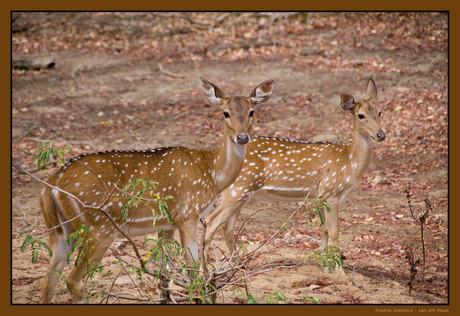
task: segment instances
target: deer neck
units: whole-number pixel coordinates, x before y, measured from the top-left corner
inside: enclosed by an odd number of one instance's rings
[[[356,181],[359,180],[369,165],[371,160],[372,154],[372,142],[371,137],[363,133],[356,127],[356,123],[354,121],[354,134],[352,143],[348,145],[348,152],[350,153],[351,169],[354,177]]]
[[[217,193],[221,192],[229,186],[235,181],[243,167],[246,152],[247,144],[241,145],[237,143],[228,135],[226,126],[225,126],[223,141],[216,147],[208,152],[208,159],[212,176],[217,189]]]

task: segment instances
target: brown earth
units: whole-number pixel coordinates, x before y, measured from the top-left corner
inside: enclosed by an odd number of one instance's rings
[[[355,23],[346,28],[347,15],[336,13],[313,13],[307,26],[298,26],[297,20],[279,20],[286,26],[286,43],[258,48],[219,47],[230,42],[216,40],[205,53],[193,51],[184,57],[166,54],[165,41],[158,50],[163,56],[139,57],[133,53],[102,51],[70,47],[47,51],[34,50],[32,45],[54,29],[43,24],[40,29],[14,34],[13,39],[13,56],[35,57],[52,55],[55,59],[56,69],[28,70],[12,70],[12,149],[15,162],[29,170],[34,170],[32,160],[34,149],[50,139],[57,148],[72,144],[72,155],[111,149],[144,149],[166,145],[211,148],[217,144],[223,132],[219,109],[206,105],[199,84],[199,76],[205,77],[230,93],[246,94],[265,79],[275,79],[275,91],[269,102],[258,109],[253,131],[256,135],[308,140],[349,140],[352,133],[351,117],[340,109],[339,99],[340,93],[349,92],[359,98],[364,96],[366,80],[372,76],[377,84],[382,115],[381,123],[388,139],[381,143],[374,143],[374,158],[360,184],[341,207],[340,244],[346,257],[344,269],[330,274],[313,259],[304,260],[320,246],[308,236],[319,239],[320,228],[310,228],[305,209],[294,217],[295,223],[260,250],[257,258],[259,265],[272,262],[299,263],[295,268],[273,270],[250,278],[251,293],[264,304],[268,294],[279,291],[285,294],[287,303],[315,303],[314,296],[322,304],[449,304],[448,275],[447,55],[447,15],[427,14],[418,18],[425,32],[421,36],[413,15],[396,15],[394,24],[388,17],[351,15]],[[31,253],[19,250],[25,236],[19,234],[30,225],[34,236],[39,237],[45,228],[38,201],[41,185],[13,167],[12,187],[12,304],[35,304],[39,301],[41,283],[48,261],[44,252],[36,264],[31,264]],[[255,198],[245,208],[237,226],[256,211],[243,228],[240,238],[250,249],[270,236],[296,208],[296,203],[266,202]],[[409,183],[411,188],[412,204],[417,215],[423,210],[423,199],[427,197],[433,206],[425,227],[426,259],[425,281],[422,287],[420,265],[411,295],[409,291],[410,269],[405,253],[406,245],[413,245],[416,257],[422,257],[420,231],[410,214],[404,191]],[[112,263],[113,256],[106,255],[104,272],[87,282],[88,303],[100,303],[102,290],[108,292],[121,265]],[[124,274],[116,280],[113,291],[139,293],[130,276]],[[235,304],[244,302],[242,293],[230,287],[219,297],[218,303]],[[72,301],[62,281],[56,289],[53,303],[64,304]],[[152,278],[147,278],[137,287],[160,295]],[[220,230],[213,241],[213,247],[226,248]],[[41,18],[29,13],[22,17],[32,24]],[[33,172],[38,177],[45,180],[47,173]],[[352,42],[343,40],[344,33],[354,38]],[[235,32],[251,31],[251,25]],[[116,303],[134,303],[119,299]],[[158,68],[158,62],[162,62],[163,72]],[[139,245],[146,238],[136,238]],[[182,45],[189,40],[184,34]]]

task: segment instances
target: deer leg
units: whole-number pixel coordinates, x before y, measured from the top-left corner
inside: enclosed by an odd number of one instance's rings
[[[328,246],[328,242],[329,236],[326,224],[327,222],[325,214],[326,212],[323,207],[321,210],[321,212],[323,220],[323,224],[321,228],[322,229],[321,244],[321,250],[324,251],[326,250]]]
[[[168,289],[169,287],[169,283],[171,279],[171,277],[170,273],[167,268],[167,261],[164,256],[169,256],[169,253],[165,253],[164,255],[163,253],[162,264],[162,269],[161,288],[164,289]],[[164,242],[168,242],[174,239],[175,232],[175,228],[171,230],[164,230],[163,238]],[[167,291],[162,291],[161,295],[161,299],[167,297],[168,293]],[[160,235],[160,233],[158,237],[162,237]]]
[[[339,238],[338,221],[339,203],[340,199],[335,197],[334,197],[332,198],[328,198],[326,199],[328,203],[331,208],[330,212],[325,211],[324,207],[321,211],[323,216],[324,222],[322,228],[321,250],[326,250],[330,241],[332,246],[338,246],[338,236]]]
[[[326,223],[329,239],[329,243],[333,246],[338,246],[339,232],[339,198],[333,198],[329,200],[328,201],[328,202],[331,208],[331,212],[326,212],[326,219],[327,217]]]
[[[55,287],[59,279],[59,275],[63,270],[67,262],[67,253],[71,250],[73,245],[67,245],[65,235],[54,232],[50,236],[49,245],[53,253],[49,263],[49,266],[44,279],[42,283],[42,288],[40,302],[42,304],[46,304],[50,303],[53,296]]]
[[[179,229],[181,244],[185,252],[185,260],[188,267],[191,267],[193,264],[198,262],[198,245],[197,240],[198,224],[197,220],[192,218],[184,223]]]
[[[74,303],[82,304],[86,303],[85,289],[86,281],[88,276],[84,276],[87,272],[87,264],[88,256],[89,254],[89,262],[90,266],[94,266],[94,264],[99,264],[103,258],[109,246],[116,238],[117,235],[113,230],[111,235],[107,234],[107,235],[103,240],[99,240],[95,238],[87,243],[84,240],[83,243],[85,244],[86,250],[90,253],[83,256],[81,260],[75,266],[70,274],[67,279],[68,283],[68,288],[71,295]]]
[[[222,229],[225,239],[226,244],[230,255],[233,253],[235,245],[234,229],[236,225],[237,220],[242,210],[243,205],[234,213],[222,227]]]
[[[236,221],[243,207],[247,203],[248,199],[244,199],[236,202],[230,199],[226,200],[224,199],[218,209],[213,212],[206,220],[208,223],[205,239],[205,252],[207,255],[212,240],[216,231],[221,227],[224,233],[225,240],[231,255],[233,251],[234,240],[233,231]]]

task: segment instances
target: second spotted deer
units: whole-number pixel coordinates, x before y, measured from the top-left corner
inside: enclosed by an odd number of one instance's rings
[[[352,142],[348,144],[325,142],[312,142],[294,141],[269,137],[254,137],[248,146],[246,157],[242,171],[233,184],[223,192],[221,205],[207,218],[208,223],[205,245],[207,250],[217,229],[222,226],[227,246],[231,253],[234,248],[234,226],[243,207],[255,193],[268,200],[298,201],[306,197],[311,198],[323,196],[331,207],[331,212],[323,212],[324,224],[322,230],[322,250],[327,248],[329,241],[333,245],[337,245],[339,235],[338,220],[340,204],[358,183],[361,177],[369,165],[372,155],[372,139],[379,142],[385,140],[385,135],[380,126],[380,112],[376,102],[377,88],[371,77],[367,82],[366,97],[357,102],[351,94],[342,94],[340,98],[342,109],[349,112],[352,116],[354,133]]]

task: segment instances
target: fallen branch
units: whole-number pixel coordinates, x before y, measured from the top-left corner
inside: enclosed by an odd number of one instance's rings
[[[54,57],[51,57],[48,56],[44,57],[39,57],[31,59],[32,58],[19,57],[21,58],[13,58],[12,65],[13,69],[37,70],[42,69],[50,69],[55,67],[55,61]]]

